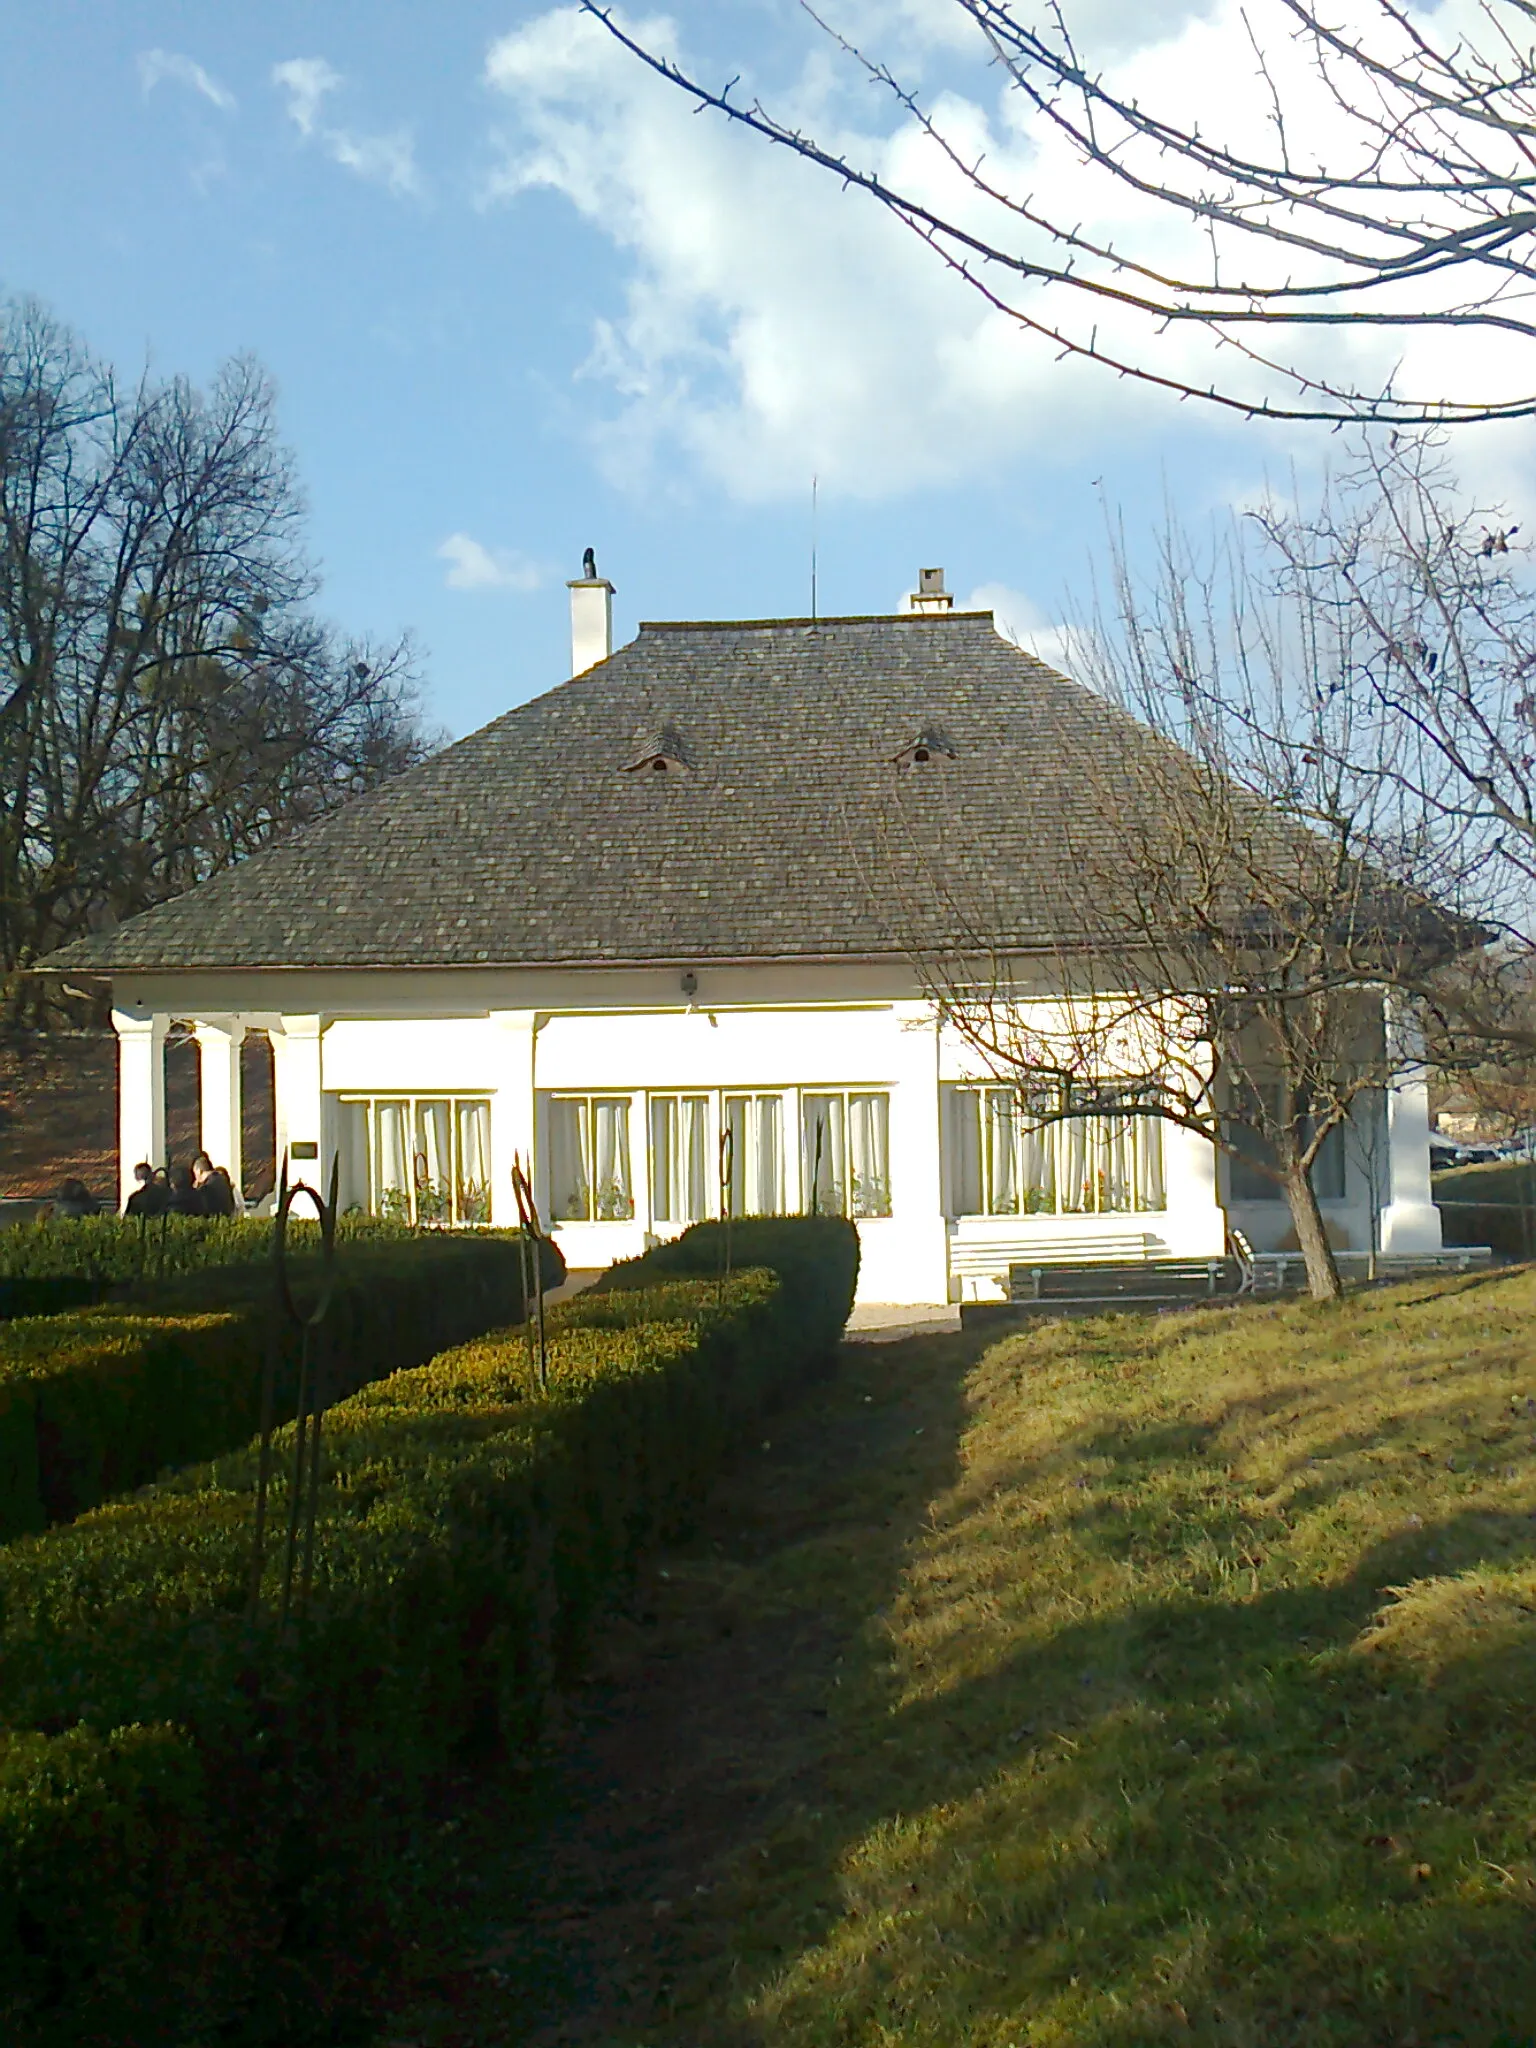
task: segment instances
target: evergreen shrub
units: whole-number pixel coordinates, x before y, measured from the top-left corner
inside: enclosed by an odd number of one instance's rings
[[[681,1522],[758,1415],[831,1349],[852,1301],[857,1239],[845,1222],[825,1220],[758,1239],[790,1271],[839,1273],[802,1315],[785,1275],[761,1267],[703,1278],[671,1277],[677,1251],[549,1312],[548,1390],[535,1387],[524,1330],[495,1333],[365,1387],[326,1415],[313,1597],[284,1637],[275,1619],[278,1558],[271,1553],[258,1615],[245,1611],[255,1459],[250,1447],[0,1552],[0,1853],[0,2035],[18,2047],[338,2039],[410,1921],[410,1842],[434,1778],[470,1743],[532,1744],[553,1685],[574,1666],[593,1616],[648,1543]],[[278,1484],[270,1524],[282,1528],[287,1504]]]
[[[209,1218],[174,1215],[144,1219],[114,1215],[70,1219],[46,1215],[0,1231],[0,1281],[73,1279],[107,1285],[150,1284],[213,1267],[265,1266],[270,1260],[274,1225],[270,1217]],[[337,1220],[338,1242],[409,1242],[415,1234],[406,1225],[377,1217],[349,1215]],[[291,1246],[299,1252],[316,1241],[318,1232],[307,1208],[291,1216],[288,1231]]]
[[[239,1226],[266,1258],[190,1269],[123,1304],[0,1324],[0,1541],[65,1520],[172,1467],[240,1445],[258,1429],[262,1367],[276,1321],[270,1226]],[[349,1232],[337,1242],[337,1291],[324,1338],[333,1387],[347,1393],[369,1378],[420,1363],[448,1344],[523,1316],[522,1245],[513,1233]],[[318,1281],[314,1230],[298,1234],[292,1270],[300,1304]],[[279,1401],[292,1405],[298,1364],[299,1334],[282,1325],[278,1378]],[[555,1247],[544,1245],[543,1284],[557,1285],[565,1270]]]
[[[1524,1261],[1536,1254],[1536,1166],[1524,1160],[1483,1163],[1444,1171],[1434,1175],[1433,1194],[1440,1206],[1444,1241],[1447,1246],[1488,1246],[1507,1259]]]

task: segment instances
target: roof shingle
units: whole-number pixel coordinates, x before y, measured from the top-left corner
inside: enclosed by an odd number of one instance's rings
[[[1159,744],[1131,719],[997,636],[989,612],[640,627],[637,639],[577,678],[512,711],[321,823],[113,930],[70,944],[47,964],[99,970],[511,966],[882,956],[907,949],[912,911],[952,886],[985,902],[989,936],[1007,946],[1043,945],[1072,935],[1071,849],[1093,843],[1107,765],[1135,799],[1138,757]],[[685,746],[686,774],[630,774],[639,735]],[[928,766],[894,765],[916,734],[941,731],[954,756]],[[1099,763],[1094,779],[1074,770],[1087,755]]]

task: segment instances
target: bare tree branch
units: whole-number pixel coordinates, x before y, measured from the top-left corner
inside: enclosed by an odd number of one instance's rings
[[[229,363],[206,394],[180,380],[123,390],[59,323],[28,301],[0,303],[0,974],[11,1009],[28,999],[30,962],[70,938],[165,899],[403,767],[423,751],[414,660],[408,645],[376,650],[342,641],[310,612],[315,580],[299,544],[303,504],[273,423],[270,387],[253,363]]]
[[[1362,387],[1290,344],[1337,327],[1408,335],[1424,329],[1536,339],[1536,313],[1527,309],[1536,268],[1536,58],[1516,33],[1532,16],[1524,0],[1487,0],[1488,48],[1436,38],[1393,0],[1377,0],[1370,36],[1336,28],[1307,0],[1259,0],[1246,21],[1276,144],[1270,155],[1229,146],[1186,117],[1132,99],[1082,57],[1061,8],[1030,17],[1014,0],[952,0],[1042,133],[1055,138],[1084,170],[1151,203],[1154,218],[1197,226],[1209,258],[1205,270],[1173,267],[1152,255],[1154,229],[1095,238],[1060,206],[992,179],[882,58],[856,44],[805,0],[807,19],[897,105],[959,181],[969,203],[938,208],[751,100],[738,100],[642,42],[603,0],[581,3],[633,55],[696,102],[864,193],[917,235],[955,277],[1062,355],[1096,362],[1122,376],[1242,414],[1306,421],[1366,421],[1404,426],[1517,419],[1536,415],[1536,388],[1496,396],[1474,369],[1465,390],[1420,394]],[[1301,160],[1275,57],[1306,52],[1311,86],[1343,126],[1325,154]],[[1244,368],[1243,376],[1201,382],[1167,361],[1158,339],[1179,328],[1199,331]],[[1125,316],[1132,334],[1101,343],[1095,307]],[[1061,316],[1043,310],[1047,291],[1069,303]]]

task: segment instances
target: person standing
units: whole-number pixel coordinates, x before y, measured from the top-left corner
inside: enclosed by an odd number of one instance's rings
[[[170,1187],[163,1170],[153,1167],[148,1161],[139,1163],[134,1169],[136,1187],[125,1202],[124,1215],[153,1217],[164,1214],[169,1207]]]
[[[238,1205],[227,1169],[215,1167],[206,1152],[199,1152],[192,1163],[192,1181],[197,1204],[196,1214],[213,1217],[231,1217],[237,1214]]]

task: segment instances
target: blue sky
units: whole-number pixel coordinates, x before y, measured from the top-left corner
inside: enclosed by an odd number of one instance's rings
[[[1168,495],[1197,520],[1319,448],[1275,427],[1226,424],[1081,371],[1061,368],[938,274],[923,250],[866,204],[735,133],[653,82],[572,10],[488,0],[230,4],[230,0],[51,0],[10,14],[0,86],[0,286],[38,295],[126,372],[144,362],[203,378],[231,351],[254,352],[278,382],[281,424],[307,486],[327,612],[354,630],[414,629],[426,654],[434,718],[461,733],[567,674],[567,577],[589,543],[615,584],[621,637],[642,617],[757,617],[807,609],[810,477],[819,472],[821,610],[889,610],[923,564],[943,564],[958,595],[992,594],[1021,628],[1049,626],[1101,540],[1100,492],[1140,533]],[[631,14],[722,79],[732,72],[891,162],[910,146],[891,110],[832,62],[792,0],[688,0],[665,15]],[[1029,139],[1009,131],[995,84],[954,37],[944,0],[886,0],[877,15],[918,77],[1027,165]],[[1094,0],[1089,12],[1117,51],[1178,41],[1220,7]],[[870,18],[874,0],[843,0],[844,19]]]

